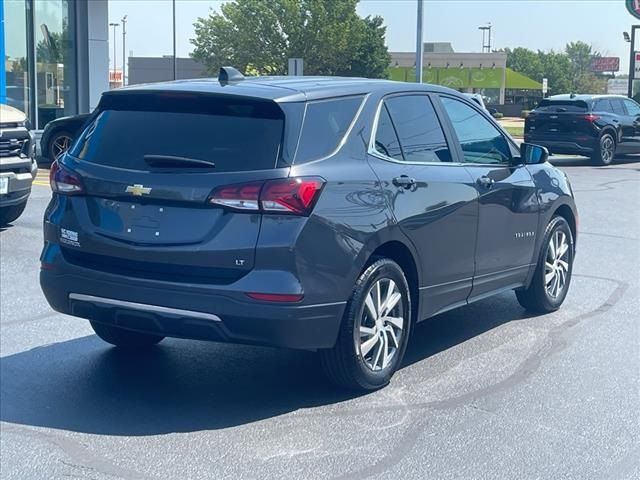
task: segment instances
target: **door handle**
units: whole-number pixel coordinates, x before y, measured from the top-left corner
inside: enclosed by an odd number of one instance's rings
[[[393,178],[392,182],[395,186],[404,188],[405,189],[409,189],[413,187],[416,183],[416,179],[409,177],[405,175],[401,175],[401,176]]]
[[[495,182],[495,180],[487,176],[481,176],[483,177],[479,177],[477,181],[478,185],[479,185],[486,188],[491,188],[492,186]]]

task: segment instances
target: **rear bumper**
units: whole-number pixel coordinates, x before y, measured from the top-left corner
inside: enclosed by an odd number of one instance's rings
[[[231,285],[190,285],[139,279],[90,270],[66,263],[61,255],[51,254],[58,247],[51,244],[47,257],[48,270],[41,270],[40,281],[43,292],[52,308],[62,313],[138,331],[172,337],[306,349],[331,348],[335,343],[346,302],[318,304],[278,304],[253,301]]]
[[[551,154],[583,155],[590,156],[595,151],[597,144],[596,140],[575,141],[546,139],[533,136],[525,135],[525,142],[542,146],[548,149]]]

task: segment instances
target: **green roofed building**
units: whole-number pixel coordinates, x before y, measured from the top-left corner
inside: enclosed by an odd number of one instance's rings
[[[423,82],[446,86],[464,92],[483,94],[487,103],[493,105],[513,105],[514,111],[532,106],[542,97],[542,84],[506,67],[506,54],[502,52],[484,53],[455,53],[450,43],[425,43],[423,62]],[[415,82],[415,52],[391,52],[392,61],[389,70],[389,77],[393,80]]]

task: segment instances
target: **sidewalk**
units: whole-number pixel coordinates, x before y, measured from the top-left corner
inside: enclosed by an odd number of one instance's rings
[[[498,120],[502,127],[511,135],[515,138],[523,138],[524,134],[524,119],[516,117],[505,117]]]

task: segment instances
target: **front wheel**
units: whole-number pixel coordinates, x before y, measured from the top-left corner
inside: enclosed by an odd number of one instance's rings
[[[156,344],[163,340],[164,336],[143,333],[93,321],[89,321],[96,335],[104,341],[113,345],[124,348],[142,348],[151,346]]]
[[[329,380],[338,385],[349,389],[369,391],[386,386],[400,365],[405,351],[411,327],[411,308],[409,290],[405,276],[399,265],[391,260],[383,258],[374,262],[358,278],[345,312],[336,344],[332,349],[319,351],[322,366]]]
[[[612,164],[615,156],[616,146],[616,142],[612,134],[606,132],[600,139],[597,149],[592,157],[592,159],[596,164],[606,166]]]
[[[565,300],[571,279],[574,256],[574,244],[572,232],[566,220],[560,216],[555,216],[546,228],[542,245],[542,249],[531,284],[527,289],[516,290],[516,295],[520,304],[528,310],[543,313],[547,313],[557,310]]]

